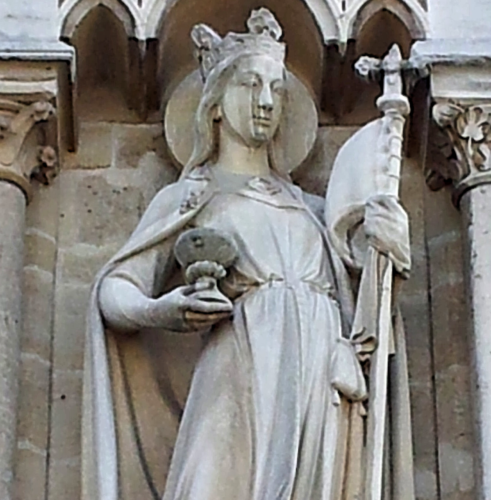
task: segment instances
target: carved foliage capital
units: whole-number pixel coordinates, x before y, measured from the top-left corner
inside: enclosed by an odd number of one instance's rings
[[[25,193],[29,200],[31,193],[31,178],[46,184],[49,180],[48,171],[54,171],[57,162],[55,150],[46,144],[46,133],[37,134],[34,143],[26,141],[30,133],[37,124],[48,121],[55,113],[54,107],[46,98],[27,103],[19,99],[0,99],[0,179],[9,181],[18,185]],[[26,151],[29,147],[32,151]]]
[[[451,101],[444,103],[436,104],[433,109],[433,117],[436,123],[445,134],[452,148],[451,154],[447,156],[448,164],[439,164],[437,174],[454,185],[454,201],[457,205],[461,197],[465,192],[480,184],[491,182],[491,103],[481,104],[463,105]]]

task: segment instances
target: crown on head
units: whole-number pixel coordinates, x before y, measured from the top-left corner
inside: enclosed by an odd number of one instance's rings
[[[204,82],[219,63],[231,57],[235,57],[241,53],[256,54],[266,54],[281,61],[285,59],[285,44],[279,41],[282,35],[282,28],[272,13],[266,7],[252,11],[247,23],[248,33],[228,33],[223,39],[211,28],[204,24],[195,25],[192,30],[191,36],[197,48],[196,52]]]

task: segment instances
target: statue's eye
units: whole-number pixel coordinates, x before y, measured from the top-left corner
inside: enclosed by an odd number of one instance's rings
[[[273,92],[278,95],[283,95],[285,92],[285,88],[282,83],[278,83],[280,82],[276,83],[273,83],[271,87],[272,92]]]
[[[251,76],[243,79],[241,83],[243,84],[241,85],[251,88],[257,88],[260,86],[260,82],[257,77]]]

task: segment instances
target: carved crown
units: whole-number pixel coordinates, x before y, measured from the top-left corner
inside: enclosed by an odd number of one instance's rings
[[[285,44],[279,41],[282,35],[282,29],[274,15],[266,7],[252,11],[247,23],[248,33],[228,33],[223,39],[211,28],[204,24],[195,25],[191,32],[191,36],[197,48],[196,54],[200,64],[201,74],[204,81],[220,63],[244,53],[249,54],[266,54],[281,61],[285,59]]]

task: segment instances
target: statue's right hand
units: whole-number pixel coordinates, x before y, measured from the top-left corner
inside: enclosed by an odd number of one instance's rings
[[[229,305],[220,303],[204,301],[194,297],[194,293],[208,289],[209,285],[205,283],[197,283],[193,285],[187,285],[178,287],[157,299],[152,300],[151,313],[155,320],[166,326],[171,330],[184,331],[201,331],[209,328],[219,321],[228,317],[231,315],[232,309]]]

